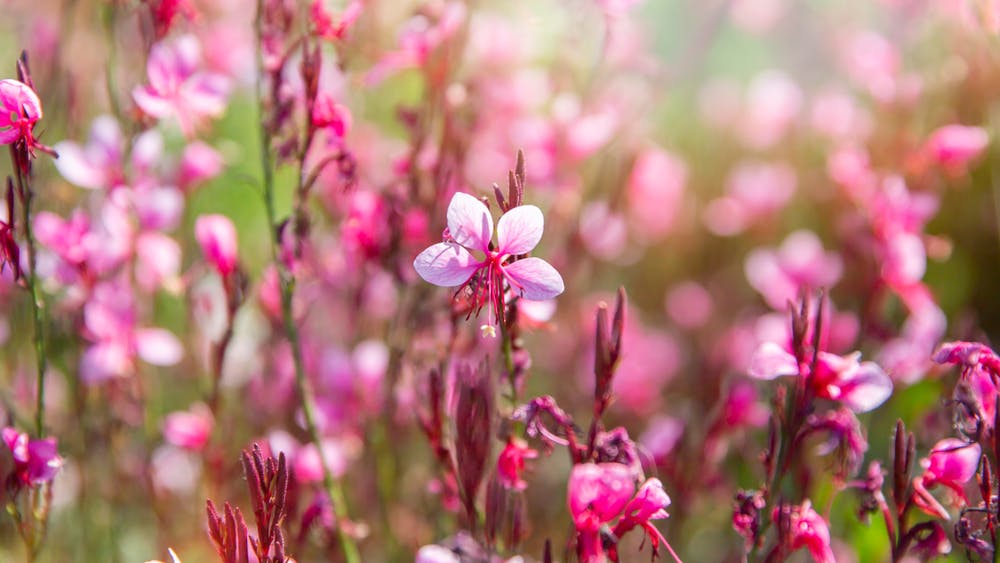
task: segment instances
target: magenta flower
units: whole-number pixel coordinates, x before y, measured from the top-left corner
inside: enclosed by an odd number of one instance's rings
[[[790,534],[789,542],[792,550],[807,549],[816,563],[835,563],[836,559],[831,546],[831,539],[828,524],[811,506],[811,502],[807,499],[801,506],[785,507],[789,512],[790,524],[789,528]],[[778,520],[779,509],[775,508],[774,521]]]
[[[815,396],[840,402],[856,413],[867,412],[881,405],[892,393],[892,381],[879,365],[873,362],[860,362],[860,351],[846,356],[840,356],[826,352],[818,352],[815,371],[810,374],[810,366],[800,364],[793,355],[776,343],[766,342],[754,353],[749,370],[749,375],[757,379],[770,380],[780,376],[799,375],[806,377]]]
[[[952,491],[962,503],[968,503],[963,486],[977,473],[982,453],[982,447],[976,443],[969,443],[957,438],[948,438],[938,442],[931,451],[929,457],[922,459],[920,463],[925,470],[921,476],[913,479],[914,501],[916,505],[930,515],[950,519],[949,513],[928,490],[936,485],[941,485]]]
[[[62,458],[57,454],[56,438],[32,439],[26,434],[18,432],[15,428],[7,427],[2,430],[2,436],[5,443],[11,452],[14,460],[14,471],[12,475],[22,485],[35,486],[52,480],[64,463]]]
[[[502,485],[508,489],[523,490],[527,487],[527,483],[523,480],[522,475],[525,468],[525,459],[535,459],[539,454],[536,450],[532,449],[522,440],[513,437],[508,439],[506,446],[499,456],[497,462],[497,474]]]
[[[219,117],[225,112],[228,80],[220,75],[199,70],[201,59],[201,48],[194,36],[183,36],[170,43],[164,42],[158,43],[152,47],[147,68],[148,85],[135,88],[132,94],[135,102],[143,112],[158,119],[176,118],[184,135],[191,136],[200,122],[207,118]]]
[[[195,236],[206,258],[222,277],[226,277],[236,269],[238,257],[237,252],[237,235],[235,227],[231,220],[223,215],[211,214],[199,216],[195,224]]]
[[[619,515],[629,502],[635,490],[634,475],[628,466],[617,463],[604,463],[598,464],[589,463],[575,465],[568,481],[568,504],[575,526],[579,531],[596,532],[604,524],[609,522]]]
[[[514,295],[535,301],[555,298],[564,291],[564,283],[559,273],[548,262],[536,257],[516,259],[534,249],[543,234],[544,218],[540,209],[532,205],[523,205],[509,210],[499,220],[496,227],[497,245],[492,242],[494,227],[493,220],[487,207],[473,196],[459,192],[454,195],[447,212],[448,231],[443,242],[432,245],[419,254],[414,262],[414,268],[422,278],[432,284],[444,287],[458,287],[472,282],[477,307],[481,308],[488,303],[491,319],[482,329],[488,334],[494,333],[493,320],[502,318],[506,282]],[[482,254],[483,258],[477,258],[470,250]]]
[[[0,105],[2,109],[0,113],[0,144],[11,144],[20,141],[24,141],[29,149],[36,145],[33,135],[34,126],[43,114],[41,104],[37,95],[30,87],[23,83],[12,79],[2,79],[0,83]]]

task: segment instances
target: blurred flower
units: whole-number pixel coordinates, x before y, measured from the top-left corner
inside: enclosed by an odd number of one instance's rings
[[[186,35],[170,41],[157,43],[151,49],[147,69],[149,85],[136,87],[132,93],[135,103],[147,114],[158,119],[176,119],[183,133],[187,136],[193,135],[197,127],[203,120],[220,116],[225,112],[228,81],[224,76],[199,70],[201,62],[201,48],[195,36]]]
[[[169,443],[184,448],[197,451],[203,448],[210,438],[214,424],[214,420],[211,412],[205,404],[197,403],[187,411],[179,411],[168,414],[164,419],[162,426],[162,430],[165,440]]]
[[[33,486],[52,481],[65,461],[58,455],[56,438],[52,437],[41,439],[30,438],[27,433],[22,433],[11,427],[5,427],[2,432],[4,442],[11,452],[14,462],[13,472],[7,479],[15,480],[19,486]]]
[[[968,164],[979,156],[989,144],[989,135],[985,129],[975,126],[966,126],[954,124],[944,126],[934,131],[924,145],[923,150],[926,156],[946,169],[954,173],[962,173]]]
[[[236,228],[230,219],[223,215],[212,214],[199,216],[195,223],[195,236],[207,260],[218,272],[222,277],[226,277],[236,269],[238,258]]]
[[[521,491],[527,487],[527,483],[522,479],[521,475],[525,468],[525,459],[535,459],[539,454],[536,450],[529,448],[526,442],[516,437],[511,437],[497,459],[497,471],[501,484],[507,488]]]
[[[186,146],[183,151],[178,172],[177,183],[180,188],[187,190],[206,180],[216,177],[222,170],[225,164],[221,155],[212,147],[202,141],[194,141]]]
[[[314,125],[319,128],[327,128],[331,129],[337,138],[342,138],[346,135],[350,128],[352,121],[351,113],[347,107],[336,102],[332,96],[326,93],[320,93],[315,100],[311,117]]]
[[[680,158],[658,147],[644,149],[638,154],[627,181],[627,192],[631,227],[646,239],[657,240],[669,232],[672,228],[683,197],[688,174],[686,165]]]
[[[777,310],[785,310],[788,302],[797,300],[802,290],[829,289],[840,279],[843,267],[840,257],[834,252],[824,252],[822,244],[818,237],[810,231],[800,230],[789,235],[778,250],[760,249],[752,251],[747,257],[745,263],[746,276],[752,286],[763,295],[770,306]]]
[[[310,19],[315,33],[320,37],[331,41],[344,39],[347,33],[361,14],[363,6],[362,2],[355,0],[350,1],[336,20],[325,7],[323,0],[313,0],[310,6]]]
[[[515,294],[531,300],[552,299],[563,292],[564,286],[561,276],[551,265],[539,258],[527,258],[507,263],[510,257],[529,253],[540,241],[543,230],[544,218],[540,209],[532,205],[523,205],[511,209],[500,218],[496,228],[498,244],[495,251],[492,240],[494,227],[492,218],[487,207],[473,196],[460,192],[454,195],[447,212],[448,230],[445,242],[434,244],[419,254],[412,264],[422,278],[432,284],[447,287],[462,286],[479,274],[479,288],[485,291],[485,297],[476,295],[480,307],[489,302],[491,318],[485,327],[492,328],[493,318],[500,319],[505,301],[503,283],[507,282]],[[485,258],[480,262],[466,248],[484,253]]]

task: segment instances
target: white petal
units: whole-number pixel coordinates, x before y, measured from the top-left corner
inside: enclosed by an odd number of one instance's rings
[[[530,252],[539,242],[542,236],[544,225],[544,216],[538,207],[531,205],[523,205],[511,209],[500,218],[497,224],[498,251],[504,254],[518,255]]]
[[[504,267],[505,272],[519,284],[520,288],[515,287],[514,292],[529,300],[542,300],[551,299],[562,293],[565,288],[563,280],[557,270],[543,259],[533,257],[517,261]]]
[[[446,287],[453,287],[461,285],[467,281],[480,266],[473,256],[464,248],[456,244],[448,243],[438,243],[427,248],[415,259],[413,264],[415,269],[424,280],[435,285]]]
[[[145,361],[153,365],[164,366],[174,365],[180,361],[183,355],[183,348],[181,344],[173,334],[163,329],[149,328],[137,330],[135,336],[137,354]]]
[[[484,204],[473,196],[462,192],[457,192],[449,205],[447,212],[447,223],[451,237],[461,245],[473,249],[486,251],[492,238],[493,228],[493,221],[488,209]]]
[[[774,342],[766,342],[759,347],[752,357],[748,373],[752,377],[757,379],[770,380],[779,376],[792,375],[798,375],[799,371],[798,364],[794,356]]]

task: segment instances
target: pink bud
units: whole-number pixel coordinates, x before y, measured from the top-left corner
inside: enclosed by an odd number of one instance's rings
[[[533,459],[538,456],[538,452],[530,448],[524,441],[517,438],[509,438],[497,461],[497,471],[501,484],[510,489],[519,490],[524,490],[528,484],[520,477],[525,468],[525,459]]]
[[[212,214],[214,215],[204,215],[198,218],[195,225],[195,235],[205,257],[224,278],[235,270],[237,262],[237,236],[235,226],[227,216]]]

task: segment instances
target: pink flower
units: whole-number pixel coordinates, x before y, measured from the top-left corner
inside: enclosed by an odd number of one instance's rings
[[[173,412],[164,418],[162,429],[165,440],[169,443],[179,447],[196,451],[202,449],[211,437],[214,421],[210,410],[203,404],[198,403],[192,406],[190,410]]]
[[[362,3],[357,0],[352,0],[340,15],[335,23],[333,16],[325,9],[323,0],[314,0],[310,7],[310,18],[316,34],[323,39],[331,40],[341,40],[345,38],[347,32],[361,14],[362,10]]]
[[[635,527],[642,527],[650,541],[655,558],[661,541],[676,560],[680,560],[660,533],[649,521],[657,519],[666,519],[669,515],[665,509],[671,502],[659,479],[651,478],[646,480],[635,495],[626,506],[622,517],[614,528],[613,533],[616,537],[620,538]],[[617,556],[612,558],[617,561]]]
[[[924,153],[935,162],[949,170],[960,171],[983,152],[989,143],[989,134],[981,127],[953,124],[944,126],[933,132],[923,147]]]
[[[818,352],[815,372],[810,374],[808,365],[800,365],[792,354],[776,343],[766,341],[757,351],[752,358],[748,374],[753,378],[768,380],[781,376],[800,375],[808,378],[808,383],[815,396],[840,402],[856,413],[867,412],[877,407],[887,400],[892,392],[892,382],[888,375],[874,362],[859,362],[860,351],[844,357],[825,352]]]
[[[219,117],[225,112],[228,81],[221,75],[200,71],[201,49],[196,38],[192,36],[183,36],[171,42],[156,43],[151,50],[147,68],[149,85],[136,87],[131,94],[139,108],[147,114],[158,119],[176,118],[184,135],[191,136],[200,122],[207,118]]]
[[[816,563],[837,563],[831,545],[831,539],[828,524],[811,506],[811,502],[807,500],[800,506],[787,507],[783,508],[788,512],[790,535],[789,542],[792,550],[806,548],[812,556]],[[776,522],[779,517],[779,508],[776,508],[773,518]]]
[[[78,186],[91,189],[116,187],[126,183],[123,167],[125,141],[118,123],[113,117],[105,115],[95,118],[91,125],[88,142],[84,147],[74,141],[62,141],[55,144],[54,148],[61,157],[54,161],[56,168],[65,179]]]
[[[183,354],[183,347],[173,334],[163,329],[137,327],[133,296],[128,288],[121,283],[105,282],[95,287],[92,296],[83,309],[85,334],[91,343],[80,358],[80,377],[86,383],[98,383],[114,377],[126,377],[134,373],[136,356],[153,365],[168,366],[179,362]]]
[[[977,473],[982,453],[981,445],[974,443],[969,443],[957,438],[948,438],[938,442],[931,451],[929,457],[922,459],[920,463],[924,470],[922,476],[912,479],[915,492],[914,499],[915,504],[930,515],[950,519],[948,511],[930,494],[929,489],[939,484],[951,490],[963,503],[967,502],[963,486]]]
[[[821,241],[812,231],[795,231],[786,238],[778,250],[755,249],[747,257],[745,264],[746,275],[751,285],[764,296],[770,306],[778,310],[784,310],[789,300],[796,300],[801,289],[811,289],[830,288],[839,280],[842,272],[842,263],[838,254],[824,252]]]
[[[656,240],[662,237],[671,230],[683,196],[688,174],[686,164],[676,156],[660,148],[650,148],[639,152],[627,182],[629,213],[634,220],[631,225],[645,238]]]
[[[178,173],[177,184],[183,189],[189,189],[199,183],[217,176],[224,167],[223,157],[212,147],[200,141],[195,141],[186,146],[182,155]]]
[[[2,430],[2,438],[12,454],[14,462],[14,475],[20,485],[35,486],[52,480],[64,463],[62,458],[57,454],[56,438],[32,439],[27,434],[19,432],[14,428],[7,427]]]
[[[620,514],[629,502],[635,490],[634,475],[628,466],[617,463],[603,463],[599,464],[587,463],[574,466],[568,482],[568,504],[577,531],[597,532],[602,525],[611,521]]]
[[[544,218],[540,209],[532,205],[523,205],[509,210],[499,220],[496,227],[497,245],[492,242],[494,227],[493,220],[486,206],[471,195],[459,192],[454,195],[447,211],[448,230],[445,242],[434,244],[418,255],[413,264],[415,269],[422,278],[432,284],[444,287],[456,287],[472,282],[477,293],[476,300],[480,308],[489,302],[491,318],[501,318],[504,304],[504,281],[515,295],[531,300],[553,299],[564,291],[564,284],[560,274],[546,261],[533,257],[513,261],[509,259],[531,252],[539,242],[543,232]],[[489,333],[492,328],[492,319],[483,329]],[[482,253],[482,260],[473,255],[470,250]]]
[[[500,482],[505,487],[516,490],[524,490],[528,484],[520,477],[525,468],[525,459],[535,459],[538,455],[538,451],[531,449],[523,440],[513,437],[508,439],[506,446],[499,456],[497,463],[497,472]]]
[[[223,215],[211,214],[199,216],[195,224],[195,235],[204,255],[221,276],[226,277],[236,269],[238,259],[236,228],[230,219]]]
[[[29,150],[37,145],[33,136],[34,125],[43,117],[41,103],[37,95],[30,87],[23,83],[12,79],[2,79],[0,83],[0,138],[0,144],[11,144],[21,141],[25,143]]]
[[[330,128],[337,138],[343,138],[347,133],[351,127],[352,119],[351,114],[348,108],[336,102],[331,95],[324,93],[320,93],[315,102],[312,113],[312,120],[314,125],[319,128]]]

